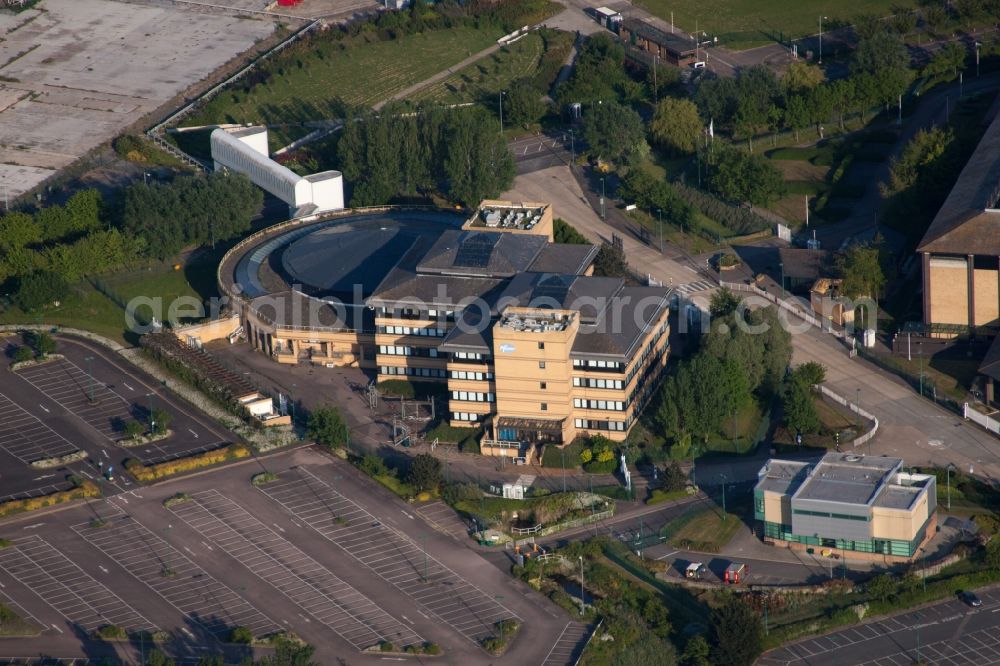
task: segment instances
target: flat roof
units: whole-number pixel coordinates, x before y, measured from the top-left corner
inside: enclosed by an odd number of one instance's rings
[[[874,506],[893,509],[909,509],[912,504],[922,491],[922,487],[912,486],[888,485],[882,492],[876,500]]]
[[[520,206],[515,204],[501,205],[484,205],[470,221],[470,227],[502,230],[506,229],[529,230],[533,228],[541,221],[546,209],[545,206]]]
[[[759,474],[759,479],[756,490],[792,495],[798,489],[805,477],[810,463],[805,462],[773,459],[768,461]]]
[[[887,457],[876,457],[838,453],[827,453],[814,467],[793,496],[795,500],[812,500],[862,505],[869,505],[889,479],[890,474],[902,465],[902,459]]]
[[[696,42],[686,33],[681,32],[671,33],[662,30],[651,24],[636,18],[627,18],[622,23],[622,29],[627,30],[645,39],[656,43],[665,47],[669,50],[679,54],[685,54],[696,51]]]

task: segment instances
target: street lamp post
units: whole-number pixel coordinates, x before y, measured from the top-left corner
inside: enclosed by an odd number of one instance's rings
[[[561,452],[562,470],[563,492],[564,494],[567,490],[566,485],[566,477],[565,468],[566,470],[565,461],[565,448]]]
[[[149,423],[150,435],[154,434],[155,425],[155,421],[153,415],[153,393],[148,393],[147,395],[149,406]]]
[[[860,434],[861,423],[860,406],[860,399],[861,389],[859,386],[856,390],[856,401],[855,408],[856,406],[857,425]]]
[[[498,93],[499,103],[499,109],[500,129],[501,137],[503,134],[503,116],[502,99],[505,91],[501,91]]]
[[[425,584],[428,580],[428,564],[427,541],[427,536],[425,533],[421,538],[423,548],[424,562],[424,566],[423,581]]]
[[[954,466],[951,462],[946,468],[947,497],[947,507],[950,512],[951,509],[950,486],[950,473]]]
[[[722,480],[722,497],[723,519],[724,521],[727,520],[726,497],[726,486],[727,476],[724,474],[720,474],[719,476]]]
[[[581,586],[580,609],[580,616],[584,615],[585,611],[585,593],[584,570],[584,564],[582,556],[578,556],[580,564]]]
[[[658,218],[658,222],[659,240],[660,252],[663,253],[663,240],[662,217],[662,209],[657,208]]]
[[[823,30],[822,23],[825,18],[822,14],[819,18],[819,39],[818,60],[818,64],[822,64],[822,42]]]
[[[779,262],[779,266],[781,277],[781,296],[783,300],[785,296],[785,286],[784,277],[783,262]]]
[[[601,213],[602,220],[606,220],[605,201],[605,184],[606,178],[602,176],[601,180],[601,186],[602,188],[600,201]]]
[[[85,360],[87,361],[88,365],[89,393],[89,400],[92,404],[94,401],[94,381],[92,369],[93,356],[87,356]]]

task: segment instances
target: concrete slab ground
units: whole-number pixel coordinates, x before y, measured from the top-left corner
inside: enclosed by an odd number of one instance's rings
[[[29,10],[16,15],[0,14],[0,32],[5,36],[0,48],[0,178],[10,198],[26,191],[165,102],[274,31],[274,23],[266,18],[257,20],[207,13],[173,4],[154,6],[99,0],[46,0],[43,10]]]

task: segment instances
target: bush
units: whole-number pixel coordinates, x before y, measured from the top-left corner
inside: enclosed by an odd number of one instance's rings
[[[263,472],[255,474],[251,479],[252,486],[261,486],[279,479],[279,475],[273,472]]]
[[[572,226],[560,218],[555,218],[553,228],[554,242],[568,244],[589,244],[586,238]]]
[[[191,456],[147,466],[143,465],[140,460],[130,459],[125,462],[125,468],[138,482],[151,482],[177,474],[198,469],[231,460],[249,457],[251,453],[247,447],[241,444],[230,444],[230,445]]]
[[[388,395],[411,399],[415,397],[416,391],[413,383],[405,380],[393,380],[380,381],[377,385],[378,390],[384,395]]]
[[[123,640],[127,638],[127,634],[126,629],[110,624],[101,627],[94,632],[94,637],[98,639],[107,641],[116,640]]]
[[[24,362],[32,360],[34,357],[34,352],[29,346],[19,346],[14,353],[14,360],[17,362]]]
[[[123,427],[125,433],[128,438],[136,438],[144,432],[144,425],[135,420],[130,420],[125,423]]]
[[[440,461],[432,455],[426,453],[415,456],[411,462],[406,481],[421,491],[427,491],[436,489],[440,483],[442,466]]]
[[[441,654],[441,648],[438,644],[430,642],[432,643],[424,643],[423,650],[424,654],[431,655],[437,655]]]
[[[165,508],[169,508],[186,502],[191,499],[187,493],[183,492],[179,492],[162,501]]]
[[[608,474],[613,472],[616,467],[616,461],[613,459],[606,461],[592,461],[584,465],[584,469],[587,473],[598,474]]]
[[[383,459],[375,455],[369,454],[364,456],[358,464],[358,468],[367,475],[371,477],[376,477],[390,474],[390,470],[386,465]]]
[[[327,405],[315,409],[310,413],[307,425],[307,435],[319,443],[329,448],[343,447],[349,442],[349,429],[347,423],[337,407]]]
[[[31,498],[12,500],[0,503],[0,517],[22,512],[35,510],[74,500],[97,497],[101,495],[100,487],[86,479],[77,487],[67,490]]]
[[[229,636],[229,642],[231,643],[248,645],[253,643],[254,638],[250,628],[239,626],[232,629]]]
[[[20,278],[12,298],[15,304],[23,311],[30,312],[64,299],[69,292],[69,283],[59,274],[47,271],[36,271]]]
[[[383,641],[379,646],[379,650],[382,652],[395,652],[395,647],[393,643],[388,641]]]

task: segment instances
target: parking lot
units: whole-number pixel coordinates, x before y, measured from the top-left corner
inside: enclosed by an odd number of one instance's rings
[[[343,580],[251,515],[237,503],[225,497],[214,489],[196,495],[190,500],[172,507],[172,511],[207,539],[252,570],[257,576],[287,596],[315,620],[330,627],[355,648],[361,650],[387,642],[398,646],[421,645],[424,639],[400,621],[395,619]]]
[[[975,665],[1000,663],[1000,633],[996,630],[1000,621],[1000,590],[992,589],[979,593],[983,606],[973,609],[956,598],[879,620],[860,624],[819,637],[801,641],[767,653],[757,662],[762,666],[789,666],[797,664],[823,665],[862,664],[869,666],[901,666],[916,663],[918,659],[937,665],[964,664]]]
[[[259,488],[269,497],[283,506],[291,515],[319,533],[351,557],[416,601],[427,611],[477,644],[484,639],[495,634],[494,623],[506,619],[518,619],[516,615],[496,600],[450,570],[407,536],[377,520],[372,514],[305,469],[291,470],[279,481]]]
[[[249,648],[224,644],[235,627],[247,627],[257,638],[289,630],[317,648],[316,660],[323,663],[375,664],[404,657],[380,652],[380,645],[391,644],[396,652],[408,646],[435,642],[443,651],[442,663],[570,665],[588,633],[563,611],[493,567],[473,551],[424,523],[411,507],[339,461],[308,448],[281,452],[160,485],[133,488],[90,503],[43,514],[25,514],[0,521],[0,537],[14,544],[0,550],[0,602],[47,629],[37,638],[0,640],[0,659],[43,652],[60,658],[113,656],[127,663],[137,662],[139,645],[133,641],[107,643],[90,638],[93,631],[110,623],[131,630],[161,630],[170,636],[160,647],[183,664],[205,652],[227,653],[227,663],[238,663]],[[491,657],[478,641],[494,634],[497,619],[519,618],[521,629],[503,659]],[[279,479],[258,489],[249,481],[265,464]],[[181,491],[187,500],[165,506],[163,502]]]
[[[172,394],[169,390],[114,353],[85,340],[56,335],[57,353],[63,357],[11,371],[0,365],[0,501],[48,494],[70,488],[69,475],[98,481],[109,465],[119,472],[112,483],[104,482],[106,493],[127,490],[132,482],[121,472],[125,459],[137,458],[147,465],[217,448],[235,440],[233,436]],[[125,436],[125,422],[136,421],[148,428],[150,410],[162,410],[169,415],[170,436],[150,443],[127,448],[117,445]],[[31,463],[64,456],[81,450],[88,458],[62,466],[33,467]],[[0,348],[9,355],[22,341],[12,335],[0,338]]]

